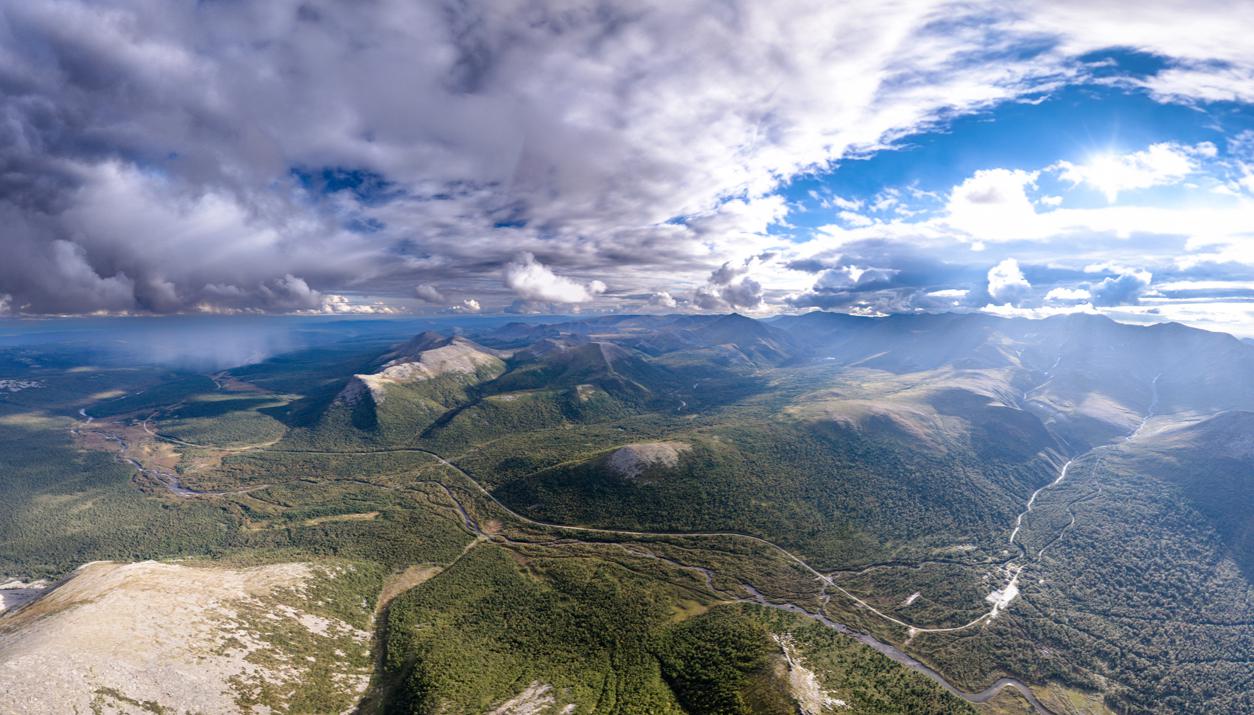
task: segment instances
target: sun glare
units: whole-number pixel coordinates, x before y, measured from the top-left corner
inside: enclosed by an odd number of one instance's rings
[[[1115,201],[1121,189],[1129,183],[1128,168],[1121,158],[1110,151],[1091,156],[1084,166],[1084,170],[1087,176],[1087,182],[1103,194],[1110,203]]]

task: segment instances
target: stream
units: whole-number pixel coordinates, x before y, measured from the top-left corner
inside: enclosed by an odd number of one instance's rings
[[[836,584],[832,578],[816,570],[800,558],[773,542],[747,534],[721,533],[648,532],[575,526],[545,523],[518,514],[502,503],[468,473],[439,454],[420,448],[392,448],[348,453],[397,452],[425,453],[461,475],[481,494],[518,521],[536,526],[566,531],[607,534],[634,537],[732,537],[750,540],[774,550],[805,569],[827,586],[835,589],[882,618],[917,632],[949,632],[965,630],[995,616],[1017,596],[1017,580],[1027,564],[1010,565],[1014,561],[1025,558],[1027,554],[1022,545],[1018,544],[1020,555],[1004,564],[1009,576],[1006,586],[990,595],[992,606],[989,612],[964,625],[947,628],[919,628],[882,613]],[[961,690],[936,670],[895,646],[833,620],[822,612],[814,613],[792,603],[772,603],[752,585],[741,583],[741,587],[753,598],[737,599],[799,614],[855,639],[898,663],[924,675],[952,694],[970,703],[986,703],[1006,687],[1013,688],[1026,698],[1040,715],[1057,715],[1035,696],[1028,684],[1014,678],[1000,678],[984,690],[973,692]],[[1104,445],[1072,458],[1062,465],[1055,480],[1033,492],[1016,520],[1009,539],[1010,545],[1015,545],[1025,517],[1031,513],[1040,494],[1064,481],[1073,462],[1113,445]],[[135,460],[125,455],[127,444],[118,435],[107,435],[121,444],[123,458],[145,473],[152,474],[176,494],[190,496],[206,494],[182,488],[175,476],[156,471],[149,472]],[[479,537],[502,538],[487,534],[446,485],[445,491],[453,502],[467,530]],[[1153,416],[1158,404],[1158,380],[1161,374],[1152,383],[1153,394],[1149,408],[1138,426],[1122,440],[1135,439]],[[653,554],[652,556],[686,569],[702,570],[709,584],[712,575],[709,570],[677,563]],[[292,450],[296,452],[338,454],[342,452]],[[90,423],[91,418],[82,412],[83,417]],[[155,438],[166,439],[158,434],[152,433]],[[288,451],[261,448],[265,451]]]

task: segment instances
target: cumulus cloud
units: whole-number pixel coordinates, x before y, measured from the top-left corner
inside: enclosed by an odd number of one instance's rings
[[[709,311],[744,309],[753,310],[762,306],[764,302],[764,291],[761,283],[748,275],[751,270],[762,261],[762,256],[755,256],[740,262],[727,261],[712,272],[706,285],[700,287],[694,292],[693,304],[702,310]]]
[[[348,296],[336,294],[328,294],[322,298],[322,304],[316,312],[327,314],[353,314],[376,315],[395,315],[402,311],[381,301],[377,301],[364,303],[351,300]]]
[[[869,310],[876,313],[907,312],[922,310],[949,310],[957,307],[978,306],[988,301],[984,286],[987,279],[987,265],[975,266],[946,261],[934,250],[916,247],[907,242],[878,238],[846,243],[831,251],[788,262],[792,269],[816,274],[809,288],[787,295],[785,301],[792,307],[846,310]],[[978,285],[978,296],[968,286]]]
[[[1138,305],[1141,297],[1150,286],[1153,276],[1151,272],[1110,263],[1089,264],[1080,271],[1061,271],[1061,277],[1073,279],[1069,284],[1056,285],[1046,292],[1043,298],[1044,303],[1054,306],[1065,305],[1084,305],[1088,309],[1107,308]],[[1031,287],[1014,259],[1007,259],[990,271],[988,293],[994,303],[1021,306],[1030,294]],[[1087,274],[1102,274],[1102,279],[1074,282],[1074,278]]]
[[[1084,302],[1092,299],[1092,294],[1088,289],[1082,288],[1056,287],[1048,291],[1045,296],[1046,302]]]
[[[791,306],[842,309],[866,303],[882,311],[968,309],[1001,302],[989,293],[988,266],[1011,257],[1032,265],[1040,290],[992,287],[1019,307],[1038,305],[1037,293],[1046,305],[1083,304],[1100,311],[1184,298],[1157,294],[1150,287],[1150,274],[1183,278],[1225,277],[1229,280],[1254,276],[1249,226],[1254,222],[1254,204],[1238,196],[1215,199],[1212,174],[1186,177],[1171,195],[1184,198],[1158,204],[1093,205],[1081,199],[1074,206],[1045,208],[1046,201],[1031,202],[1034,181],[1057,183],[1054,169],[1043,166],[1040,171],[1000,169],[979,171],[956,183],[940,209],[884,221],[870,228],[832,225],[821,228],[832,258],[823,258],[823,251],[799,252],[787,257],[786,266],[821,275],[810,290],[791,293],[786,300]],[[970,266],[985,255],[978,277],[955,268],[905,272],[872,288],[854,270],[866,267],[891,267],[893,263],[857,257],[863,246],[876,242],[885,245],[913,246],[943,262]],[[1189,155],[1208,171],[1223,163],[1230,169],[1245,147],[1230,145],[1223,156],[1213,144],[1188,145]],[[951,288],[971,291],[961,299],[940,297],[932,293]],[[1134,260],[1144,267],[1136,270],[1123,265]],[[1193,300],[1210,300],[1215,296],[1193,295]]]
[[[319,292],[312,289],[304,279],[286,273],[283,277],[259,285],[259,293],[264,299],[264,306],[269,309],[280,311],[289,311],[302,309],[318,304],[325,304],[323,297]]]
[[[51,242],[51,264],[52,274],[63,286],[60,299],[93,306],[97,309],[114,310],[126,310],[135,307],[135,282],[123,272],[102,277],[88,261],[86,250],[80,245],[64,240],[56,239]]]
[[[667,291],[656,291],[650,295],[648,302],[651,305],[669,309],[676,308],[678,304],[677,300]]]
[[[1092,296],[1092,301],[1095,306],[1104,307],[1137,304],[1141,295],[1150,284],[1152,279],[1152,273],[1141,270],[1132,270],[1119,273],[1118,275],[1105,277],[1102,281],[1088,286]]]
[[[701,286],[694,292],[692,303],[699,309],[705,311],[722,311],[728,309],[728,304],[722,298],[717,290],[709,286]]]
[[[947,206],[948,223],[980,240],[997,240],[1023,237],[1021,232],[1037,213],[1027,194],[1027,188],[1034,186],[1039,173],[998,168],[978,171],[951,190]]]
[[[1016,258],[1007,258],[989,270],[987,276],[987,290],[989,295],[994,303],[1016,305],[1031,294],[1031,285],[1025,277]]]
[[[759,307],[803,279],[770,265],[721,283],[706,278],[726,262],[796,246],[772,231],[787,228],[789,208],[779,186],[853,155],[863,156],[949,119],[1085,79],[1081,55],[1114,45],[1138,48],[1175,62],[1168,71],[1138,81],[1164,102],[1254,96],[1245,10],[1224,5],[1159,8],[1151,21],[1130,22],[1119,4],[1063,1],[1015,7],[950,0],[875,3],[667,1],[414,3],[390,0],[369,3],[301,2],[160,4],[144,0],[29,2],[0,0],[0,57],[6,92],[0,131],[0,291],[31,313],[211,310],[321,310],[326,296],[373,294],[426,300],[413,286],[455,285],[495,309],[518,297],[526,305],[607,303],[663,285],[705,307]],[[924,238],[964,231],[969,243],[1013,238],[1016,219],[1029,216],[1032,177],[1023,171],[976,175],[949,196],[948,216]],[[891,220],[908,215],[903,194],[889,190],[867,201],[828,197],[850,229],[893,235]],[[1234,210],[1212,237],[1211,260],[1241,258],[1234,231],[1250,222]],[[904,286],[872,290],[861,280],[840,288],[835,274],[824,294],[904,296]],[[1111,216],[1104,226],[1161,225],[1155,216]],[[501,281],[501,266],[509,264],[519,288]],[[1073,218],[1060,208],[1052,225],[1055,229]],[[612,297],[594,277],[614,283]],[[846,233],[817,238],[827,246]]]
[[[193,188],[163,175],[110,159],[98,164],[62,163],[77,182],[72,194],[60,200],[66,205],[51,213],[15,204],[34,198],[18,193],[0,197],[0,220],[6,227],[3,241],[7,261],[0,261],[0,287],[30,306],[31,313],[110,311],[173,312],[203,303],[226,309],[255,308],[264,310],[313,307],[319,300],[310,293],[309,279],[339,284],[370,275],[370,260],[358,251],[358,238],[320,219],[287,214],[287,203],[268,194],[246,199],[224,190]]]
[[[748,276],[724,286],[719,293],[720,297],[729,305],[735,308],[742,308],[754,309],[760,307],[763,302],[763,288],[759,282]]]
[[[482,310],[482,306],[476,299],[470,298],[463,299],[459,302],[449,298],[446,294],[434,285],[427,283],[422,283],[415,287],[415,294],[420,301],[430,304],[444,306],[452,313],[478,313]]]
[[[415,293],[419,300],[427,303],[436,304],[446,304],[448,301],[441,291],[431,284],[424,283],[416,286]]]
[[[520,257],[506,265],[504,272],[504,284],[523,301],[571,304],[587,302],[606,291],[608,286],[598,280],[581,283],[566,277],[557,275],[550,269],[541,263],[530,253],[523,253]]]

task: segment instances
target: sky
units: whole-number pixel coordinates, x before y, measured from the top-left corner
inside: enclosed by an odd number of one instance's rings
[[[867,315],[923,311],[969,311],[1028,316],[1095,311],[1129,323],[1167,320],[1254,337],[1254,3],[1069,0],[1044,2],[631,0],[296,1],[0,0],[0,315],[601,313],[606,312],[738,312],[759,316],[820,308]]]

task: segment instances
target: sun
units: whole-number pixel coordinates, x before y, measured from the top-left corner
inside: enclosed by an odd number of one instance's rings
[[[1085,181],[1104,195],[1108,202],[1113,203],[1117,198],[1119,193],[1131,183],[1127,163],[1118,155],[1112,152],[1104,152],[1090,157],[1084,164]]]

